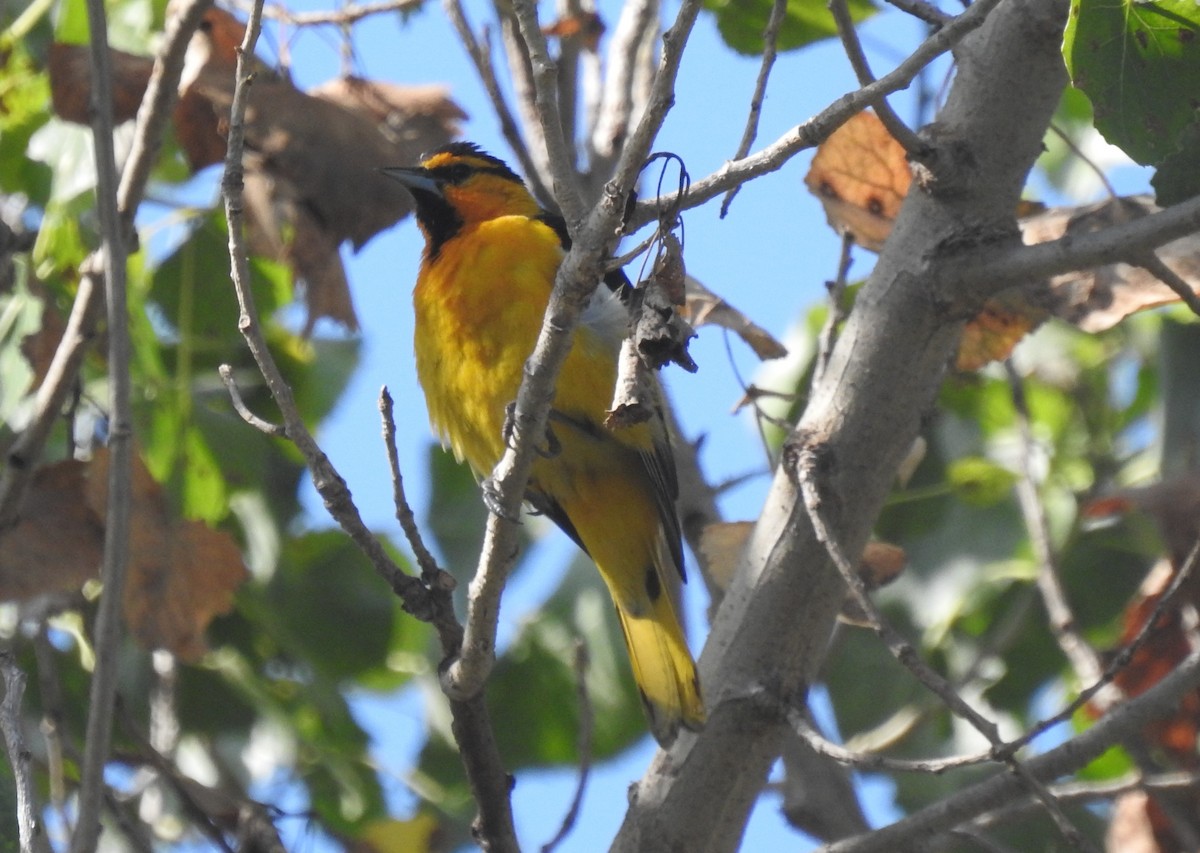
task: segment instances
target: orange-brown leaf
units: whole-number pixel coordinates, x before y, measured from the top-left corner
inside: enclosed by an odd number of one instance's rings
[[[280,75],[261,67],[250,90],[246,115],[246,202],[252,251],[288,263],[303,285],[308,312],[306,332],[323,316],[354,330],[357,320],[338,247],[348,238],[356,249],[412,211],[412,198],[399,184],[379,178],[380,167],[415,164],[423,152],[442,145],[459,133],[458,123],[467,117],[441,85],[407,86],[352,77],[331,81],[306,94]],[[205,14],[208,28],[194,35],[175,118],[181,142],[194,169],[224,158],[224,134],[233,94],[235,49],[244,26],[226,11],[214,8]]]
[[[1045,310],[1025,302],[1018,291],[1008,291],[985,302],[980,312],[965,325],[956,358],[956,369],[963,371],[975,371],[993,361],[1007,358],[1015,347],[1026,335],[1043,322],[1047,315]]]
[[[911,182],[911,175],[903,147],[894,139],[873,112],[865,111],[851,118],[826,139],[818,148],[805,181],[810,191],[820,198],[830,224],[839,234],[850,233],[857,243],[878,252],[888,236]]]
[[[597,13],[590,11],[582,11],[574,15],[565,16],[554,21],[542,28],[544,34],[562,39],[580,39],[582,45],[588,50],[594,53],[597,49],[599,40],[606,28],[604,22]]]

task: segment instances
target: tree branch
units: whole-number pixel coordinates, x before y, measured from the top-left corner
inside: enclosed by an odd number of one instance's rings
[[[1094,684],[1101,680],[1104,668],[1099,656],[1077,629],[1074,615],[1061,582],[1051,543],[1049,524],[1030,462],[1035,450],[1028,407],[1021,378],[1010,360],[1005,360],[1005,366],[1009,381],[1021,439],[1020,474],[1017,484],[1018,500],[1038,565],[1037,586],[1048,615],[1051,632],[1083,684]]]
[[[580,191],[573,153],[564,134],[558,99],[558,78],[555,64],[550,58],[545,37],[538,22],[536,5],[530,0],[512,0],[512,7],[531,68],[535,105],[546,149],[554,197],[567,223],[569,230],[573,232],[583,218],[586,209]]]
[[[475,36],[466,18],[460,0],[443,0],[443,8],[473,63],[501,124],[501,132],[518,161],[535,196],[544,204],[548,204],[552,199],[532,158],[497,80],[490,56],[490,46],[486,43],[481,43]]]
[[[760,67],[750,102],[750,107],[742,138],[732,160],[740,160],[746,157],[757,136],[759,122],[767,85],[777,54],[777,41],[779,32],[786,18],[787,0],[774,0],[771,11],[763,32],[763,51]],[[729,208],[741,185],[739,184],[728,191],[721,205],[719,216],[723,218],[727,215]],[[837,3],[832,3],[831,8],[836,7]]]
[[[1147,725],[1170,711],[1184,694],[1200,686],[1200,651],[1194,650],[1165,678],[1145,693],[1116,707],[1089,729],[1064,744],[1028,760],[1024,766],[1040,780],[1049,780],[1077,771],[1101,755],[1115,743],[1138,732]],[[967,820],[1020,798],[1024,792],[1018,779],[1008,774],[998,774],[948,797],[889,826],[858,837],[844,840],[823,848],[826,853],[884,853],[902,848],[907,844],[946,831]]]
[[[95,626],[95,664],[92,677],[79,795],[79,816],[71,847],[73,853],[86,853],[97,848],[104,791],[104,770],[109,753],[122,631],[123,590],[129,555],[132,494],[133,430],[131,403],[130,346],[126,289],[126,258],[125,231],[118,207],[118,178],[113,137],[112,70],[103,0],[87,0],[92,80],[92,127],[97,178],[96,199],[100,228],[107,312],[109,391],[109,464],[101,578],[103,585]]]
[[[50,850],[34,795],[30,766],[30,753],[25,743],[21,727],[21,705],[25,689],[26,677],[17,665],[10,650],[0,651],[0,673],[4,686],[4,695],[0,705],[0,725],[16,789],[16,813],[21,853],[32,853]]]
[[[869,86],[875,79],[859,40],[857,31],[845,0],[830,0],[829,6],[846,54],[861,86]],[[893,138],[900,144],[911,159],[918,161],[924,160],[930,152],[930,146],[909,128],[892,109],[885,96],[881,96],[872,104],[878,117]]]
[[[549,410],[559,370],[570,348],[574,329],[584,306],[601,278],[625,208],[625,203],[668,108],[682,50],[700,7],[699,0],[685,0],[664,51],[651,104],[624,152],[613,179],[577,234],[571,250],[560,266],[535,348],[526,364],[512,419],[513,429],[511,445],[494,470],[491,481],[499,510],[489,516],[480,562],[469,589],[469,605],[461,656],[442,671],[442,689],[454,699],[478,695],[493,665],[500,596],[518,551],[516,524],[538,442],[545,436]]]
[[[369,558],[378,573],[393,587],[410,613],[434,625],[447,657],[458,653],[462,636],[447,589],[430,588],[395,565],[362,521],[345,483],[305,426],[291,391],[268,348],[249,285],[250,273],[244,242],[243,174],[242,157],[245,135],[245,112],[252,78],[249,71],[261,25],[262,0],[257,0],[239,51],[222,188],[229,231],[231,274],[241,313],[237,324],[282,414],[287,435],[304,456],[315,486],[330,513]],[[451,700],[452,729],[479,812],[475,824],[476,839],[485,850],[501,853],[518,850],[509,802],[510,778],[503,768],[484,698],[477,694],[465,700]]]
[[[777,170],[799,152],[819,144],[848,119],[887,94],[906,88],[930,62],[951,49],[984,23],[1000,0],[977,0],[969,8],[931,36],[891,72],[869,85],[842,96],[811,119],[793,128],[758,153],[741,160],[728,162],[713,174],[693,183],[680,207],[681,210],[696,207],[742,183]],[[655,211],[659,205],[678,203],[671,195],[652,203],[639,202],[629,219],[627,230],[631,231],[657,218]]]

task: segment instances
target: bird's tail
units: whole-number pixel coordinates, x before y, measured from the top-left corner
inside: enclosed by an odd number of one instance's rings
[[[669,746],[682,726],[696,731],[703,725],[705,714],[697,672],[669,594],[663,593],[653,598],[647,597],[635,603],[617,598],[616,603],[629,654],[633,673],[655,737],[662,746]]]

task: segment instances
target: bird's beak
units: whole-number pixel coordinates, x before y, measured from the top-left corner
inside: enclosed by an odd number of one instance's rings
[[[382,167],[380,172],[402,184],[405,188],[414,193],[424,193],[437,196],[442,196],[441,184],[423,167]]]

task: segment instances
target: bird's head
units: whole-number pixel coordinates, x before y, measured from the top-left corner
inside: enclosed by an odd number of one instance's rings
[[[433,251],[465,226],[507,215],[538,216],[541,210],[519,176],[502,161],[469,142],[454,142],[427,155],[417,167],[388,167],[380,171],[405,186],[414,197],[418,221]]]

